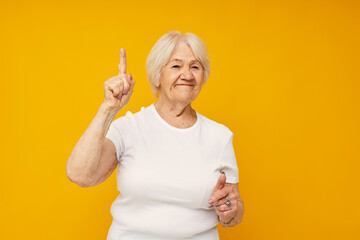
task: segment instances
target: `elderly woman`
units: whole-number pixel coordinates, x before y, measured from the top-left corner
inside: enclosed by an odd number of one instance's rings
[[[190,33],[182,34],[176,31],[171,31],[161,37],[151,50],[146,63],[147,74],[153,94],[157,97],[157,101],[135,113],[128,111],[126,115],[113,121],[116,115],[128,102],[133,92],[135,82],[132,76],[126,73],[127,63],[124,49],[120,49],[119,75],[108,79],[104,84],[105,96],[97,114],[76,145],[68,160],[66,168],[68,179],[83,187],[90,187],[101,183],[110,176],[117,166],[117,183],[120,193],[111,206],[113,221],[108,234],[107,240],[148,239],[204,239],[208,240],[219,239],[217,227],[219,220],[223,227],[233,227],[241,222],[244,210],[244,205],[238,190],[238,170],[232,143],[233,133],[225,126],[209,119],[194,110],[191,105],[198,95],[210,72],[209,60],[205,46],[201,39]]]

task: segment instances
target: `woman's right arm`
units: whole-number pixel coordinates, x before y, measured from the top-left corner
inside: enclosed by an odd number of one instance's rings
[[[126,58],[124,49],[120,49],[120,54],[119,75],[113,77],[107,80],[104,84],[104,101],[101,105],[96,115],[73,149],[67,162],[66,169],[67,175],[70,180],[80,186],[85,187],[94,186],[102,182],[111,175],[117,165],[116,149],[112,142],[105,137],[110,126],[118,111],[125,106],[128,102],[132,93],[135,82],[130,74],[126,74]]]

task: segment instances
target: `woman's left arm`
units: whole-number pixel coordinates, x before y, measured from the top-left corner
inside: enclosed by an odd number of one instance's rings
[[[226,177],[224,172],[220,176],[209,201],[210,204],[213,204],[216,212],[219,217],[220,222],[223,227],[232,227],[240,223],[241,223],[243,217],[244,211],[244,203],[241,197],[239,192],[238,183],[233,184],[231,183],[226,183]]]

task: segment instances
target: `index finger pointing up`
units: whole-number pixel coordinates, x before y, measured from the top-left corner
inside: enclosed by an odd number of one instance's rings
[[[126,57],[126,53],[124,49],[122,48],[120,48],[120,56],[119,71],[119,75],[126,74],[127,68]]]

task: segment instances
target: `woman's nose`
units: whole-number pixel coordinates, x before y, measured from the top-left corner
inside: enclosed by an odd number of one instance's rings
[[[180,75],[181,79],[188,80],[193,80],[194,78],[194,76],[191,71],[190,68],[184,67],[183,69],[182,67],[181,77]]]

